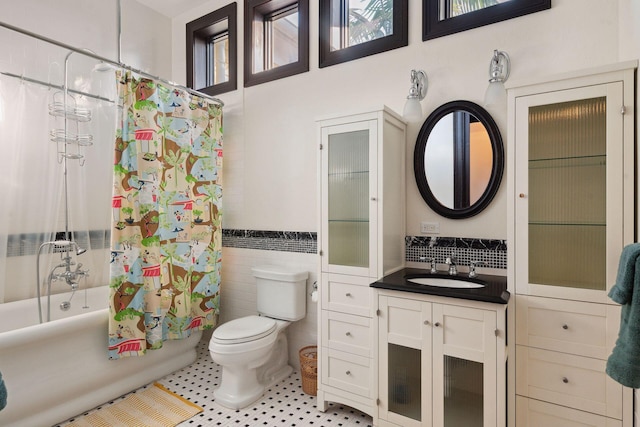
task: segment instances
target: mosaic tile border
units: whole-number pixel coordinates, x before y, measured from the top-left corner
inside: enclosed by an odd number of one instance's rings
[[[222,243],[223,247],[227,247],[251,249],[291,252],[317,254],[317,233],[310,232],[277,231],[255,230],[222,229]]]
[[[406,254],[406,261],[428,263],[430,258],[435,258],[437,263],[444,263],[445,259],[454,252],[458,260],[458,265],[469,265],[471,261],[480,261],[484,263],[484,267],[502,269],[507,269],[507,240],[470,238],[410,236],[406,236],[405,240]],[[223,247],[227,247],[301,253],[317,254],[317,233],[309,232],[222,229],[222,241]],[[45,242],[45,234],[39,233],[9,234],[7,242],[7,256],[22,256],[35,255],[41,243]],[[82,247],[89,247],[93,249],[109,248],[109,230],[90,230],[88,236],[84,233],[73,232],[73,238]],[[57,233],[55,238],[60,240],[64,239],[64,233]]]
[[[435,258],[437,263],[444,263],[447,257],[454,253],[457,259],[457,264],[469,266],[472,261],[481,261],[483,267],[502,269],[507,269],[507,240],[471,238],[408,236],[405,238],[406,252],[405,261],[429,263],[431,258]]]

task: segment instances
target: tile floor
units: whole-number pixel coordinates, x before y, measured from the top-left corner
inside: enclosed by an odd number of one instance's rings
[[[305,394],[302,390],[302,384],[299,372],[295,372],[287,378],[269,389],[261,399],[249,407],[238,410],[229,409],[217,404],[211,395],[212,390],[218,385],[221,375],[221,368],[210,359],[206,339],[198,345],[198,358],[194,364],[158,380],[164,386],[203,408],[203,412],[180,424],[180,427],[246,426],[251,427],[261,426],[300,427],[314,426],[321,427],[372,427],[371,417],[352,408],[337,404],[330,404],[330,408],[324,413],[317,410],[315,397]],[[108,405],[117,402],[120,398],[104,404]],[[70,420],[55,427],[64,427]]]

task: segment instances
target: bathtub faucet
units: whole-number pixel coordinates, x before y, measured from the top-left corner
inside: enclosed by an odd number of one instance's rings
[[[51,287],[52,281],[63,280],[70,285],[74,292],[78,286],[77,281],[79,278],[88,276],[88,270],[81,270],[82,264],[78,264],[73,272],[71,266],[76,264],[72,261],[71,248],[75,249],[75,255],[78,256],[87,251],[86,249],[80,248],[76,242],[68,240],[56,240],[52,241],[43,242],[38,249],[36,260],[36,283],[39,317],[40,323],[43,323],[42,297],[41,293],[40,274],[40,256],[45,247],[54,247],[54,250],[61,250],[67,255],[62,257],[62,262],[51,269],[46,281],[47,296],[47,316],[46,321],[50,321],[50,307]],[[60,273],[55,272],[60,268],[64,268],[64,272]]]
[[[75,270],[70,269],[75,263],[70,261],[70,260],[65,263],[60,264],[55,267],[51,272],[49,276],[50,280],[53,281],[63,280],[74,290],[76,290],[78,286],[78,282],[81,278],[89,276],[89,270],[81,270],[82,263],[77,263]],[[65,271],[60,273],[56,273],[56,269],[65,267]]]

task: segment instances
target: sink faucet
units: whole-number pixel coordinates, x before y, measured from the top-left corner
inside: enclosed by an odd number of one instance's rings
[[[457,258],[455,257],[455,253],[452,253],[451,256],[447,257],[445,262],[448,266],[449,264],[448,274],[451,275],[457,275],[457,267],[456,262],[457,264]]]

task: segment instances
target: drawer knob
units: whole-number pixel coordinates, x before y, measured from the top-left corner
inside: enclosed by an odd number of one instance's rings
[[[344,373],[348,376],[352,375],[350,374],[352,373],[348,370]]]
[[[348,331],[344,334],[349,337],[350,335],[351,337],[351,333]]]
[[[433,325],[436,327],[440,327],[441,326],[440,322],[437,322]]]
[[[347,297],[351,297],[351,293],[348,292],[344,295]]]
[[[562,378],[562,382],[566,384],[570,382],[569,381],[568,378],[564,377]]]
[[[562,327],[565,331],[566,330],[569,328],[567,324],[563,324]]]

